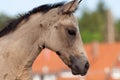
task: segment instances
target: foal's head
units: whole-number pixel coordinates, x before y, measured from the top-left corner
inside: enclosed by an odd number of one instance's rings
[[[78,74],[83,75],[85,75],[86,74],[89,67],[88,59],[87,58],[85,54],[86,54],[84,50],[81,38],[79,31],[79,27],[77,21],[78,20],[74,17],[73,12],[76,10],[79,3],[77,0],[76,0],[60,6],[56,8],[50,10],[46,13],[43,16],[43,20],[42,18],[40,26],[45,28],[46,32],[44,35],[45,35],[44,44],[45,47],[50,49],[56,52],[58,55],[63,61],[63,62],[71,68],[73,74],[78,75]]]

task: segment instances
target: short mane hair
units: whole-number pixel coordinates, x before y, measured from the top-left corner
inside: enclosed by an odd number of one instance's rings
[[[35,8],[27,13],[23,14],[25,15],[20,15],[19,18],[12,20],[8,25],[3,28],[4,29],[0,31],[0,37],[1,37],[13,31],[17,28],[17,26],[23,19],[28,20],[30,16],[30,15],[34,14],[38,12],[45,13],[54,8],[56,8],[60,6],[62,6],[66,3],[64,2],[61,2],[53,4],[48,4],[42,5],[38,7]]]

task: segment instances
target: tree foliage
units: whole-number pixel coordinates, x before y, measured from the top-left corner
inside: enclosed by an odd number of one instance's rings
[[[119,41],[120,41],[120,20],[119,20],[115,23],[116,31],[116,40]]]
[[[0,14],[0,31],[7,25],[12,18],[13,17],[8,16],[7,14],[1,13]]]
[[[84,42],[90,42],[94,40],[100,41],[104,41],[105,39],[105,34],[104,36],[105,32],[105,25],[106,25],[105,21],[106,23],[105,19],[106,21],[105,14],[106,16],[105,12],[106,14],[106,9],[105,9],[103,1],[102,3],[101,1],[98,5],[96,10],[92,12],[86,11],[86,9],[83,13],[82,17],[80,18],[78,18],[80,29],[81,34]]]

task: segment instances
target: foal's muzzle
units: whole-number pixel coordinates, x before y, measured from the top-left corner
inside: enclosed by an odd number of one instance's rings
[[[70,66],[72,70],[72,73],[75,75],[82,75],[82,76],[86,75],[87,72],[89,68],[89,64],[87,59],[85,58],[87,57],[83,57],[83,56],[79,58],[79,57],[70,56],[71,65]]]

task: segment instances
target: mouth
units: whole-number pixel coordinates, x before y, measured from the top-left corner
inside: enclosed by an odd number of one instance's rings
[[[77,70],[72,70],[72,74],[75,75],[79,75],[83,76],[86,75],[87,72],[81,72]]]

